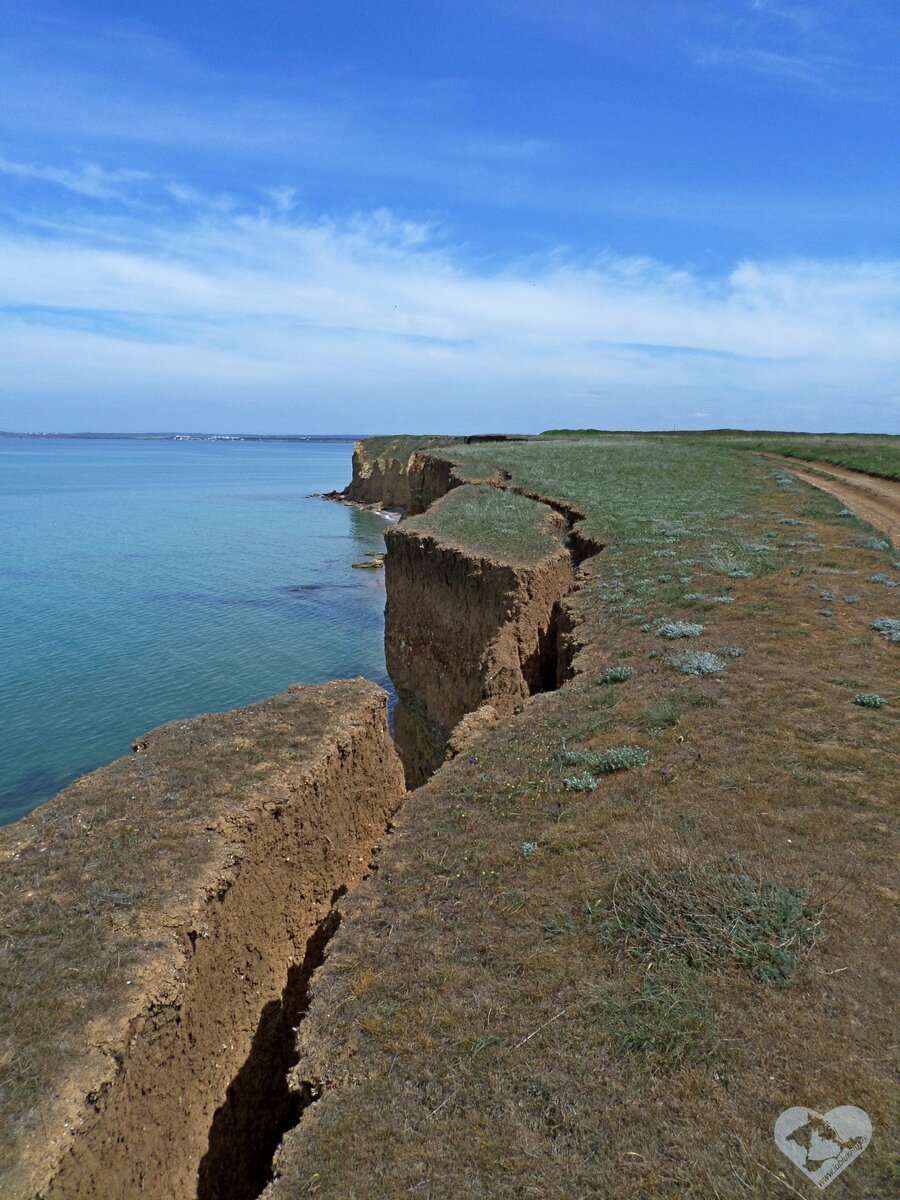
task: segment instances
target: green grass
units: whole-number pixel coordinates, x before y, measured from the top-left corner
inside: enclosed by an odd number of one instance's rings
[[[893,435],[843,434],[809,434],[785,432],[716,430],[705,432],[686,431],[676,434],[649,434],[644,436],[689,441],[712,441],[722,445],[751,450],[763,450],[807,461],[820,461],[891,479],[900,479],[900,437]],[[586,429],[582,430],[548,430],[541,436],[555,439],[628,437],[633,435]]]
[[[707,989],[702,979],[686,963],[668,960],[646,974],[640,990],[621,1001],[602,1003],[595,1011],[607,1033],[621,1049],[653,1059],[654,1065],[671,1070],[691,1060],[711,1058],[717,1048],[716,1025]]]
[[[795,972],[801,951],[814,943],[818,923],[808,905],[809,891],[708,864],[697,867],[624,872],[617,881],[605,933],[610,940],[624,943],[631,953],[653,960],[674,955],[699,970],[709,966],[739,965],[761,980],[784,982]]]
[[[762,450],[805,461],[818,461],[891,479],[900,479],[900,437],[895,435],[771,434],[726,434],[719,435],[722,443],[753,450]]]
[[[644,708],[639,715],[638,723],[646,732],[679,725],[681,717],[681,706],[677,699],[669,697],[656,699]]]
[[[395,435],[371,437],[364,439],[367,455],[371,459],[399,459],[405,462],[413,452],[429,449],[436,446],[446,446],[458,440],[452,436],[430,435]]]
[[[440,539],[464,544],[467,550],[489,556],[519,562],[534,561],[551,553],[560,546],[560,538],[549,522],[558,519],[546,506],[509,491],[486,485],[475,485],[455,488],[426,512],[403,523],[407,531],[430,534]]]
[[[587,513],[586,530],[601,540],[615,541],[620,546],[662,547],[691,534],[702,537],[720,530],[722,523],[751,507],[765,474],[765,466],[748,472],[746,458],[731,448],[707,441],[694,442],[671,440],[662,445],[652,436],[620,435],[604,437],[583,437],[451,446],[446,455],[472,479],[485,479],[507,470],[515,483],[535,492],[572,502]],[[718,552],[738,553],[742,547],[721,543]]]

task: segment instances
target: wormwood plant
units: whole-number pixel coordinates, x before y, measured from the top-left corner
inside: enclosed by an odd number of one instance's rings
[[[697,636],[703,633],[704,627],[703,623],[695,623],[676,620],[664,622],[657,628],[655,636],[673,639]]]
[[[566,790],[578,792],[590,792],[595,790],[598,785],[598,781],[595,776],[588,771],[584,771],[579,774],[565,777],[562,782]]]
[[[685,674],[699,676],[704,676],[721,673],[725,667],[725,661],[716,654],[705,651],[686,651],[671,657],[672,665]]]
[[[882,584],[889,587],[896,587],[900,586],[900,582],[883,573],[877,573],[868,577],[868,582]]]
[[[900,619],[888,617],[879,617],[871,623],[871,628],[878,632],[890,642],[900,643]]]
[[[872,693],[860,693],[853,697],[853,704],[863,707],[878,709],[885,707],[886,701],[879,695]]]
[[[820,922],[808,906],[810,891],[711,866],[665,869],[656,868],[620,875],[614,890],[611,915],[604,926],[604,935],[609,942],[621,941],[630,952],[657,959],[672,956],[686,962],[695,969],[736,964],[766,982],[784,982],[794,973],[802,949],[813,946]]]
[[[602,685],[618,683],[626,681],[633,676],[634,672],[633,668],[623,665],[607,669],[597,682]]]
[[[649,753],[642,748],[629,745],[625,745],[602,751],[577,751],[564,748],[558,756],[560,762],[566,765],[582,765],[588,768],[590,772],[596,772],[602,774],[646,766],[649,760]]]
[[[880,551],[887,551],[891,549],[890,543],[886,540],[875,536],[871,536],[857,543],[864,548]]]

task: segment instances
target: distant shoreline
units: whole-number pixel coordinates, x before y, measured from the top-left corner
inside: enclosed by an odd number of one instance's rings
[[[161,433],[111,433],[88,432],[66,433],[20,432],[0,431],[0,439],[79,440],[130,440],[153,441],[206,441],[229,442],[278,442],[355,443],[362,436],[341,434],[326,435],[224,434],[171,432]]]

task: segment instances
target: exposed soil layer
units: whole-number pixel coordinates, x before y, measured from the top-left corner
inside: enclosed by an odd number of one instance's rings
[[[457,476],[451,483],[452,464],[439,456],[432,459],[427,452],[429,446],[519,440],[505,435],[480,435],[461,438],[432,436],[419,438],[403,437],[360,441],[354,446],[352,480],[343,493],[331,495],[359,504],[402,510],[409,515],[423,511],[437,498],[461,481]]]
[[[491,721],[518,709],[527,696],[552,689],[571,676],[579,646],[568,596],[574,588],[578,565],[602,550],[604,544],[584,531],[586,513],[576,505],[515,483],[508,471],[500,470],[485,478],[473,478],[437,446],[410,445],[401,439],[373,457],[369,443],[359,442],[354,450],[352,479],[342,496],[351,501],[404,509],[400,524],[386,531],[386,654],[388,669],[398,693],[393,729],[410,788],[422,785],[447,757],[459,751],[482,721],[469,724],[460,738],[452,733],[465,716],[489,705]],[[536,562],[526,563],[496,555],[481,555],[456,540],[414,531],[407,519],[422,513],[440,514],[440,503],[451,491],[478,482],[522,495],[545,509],[547,527],[553,529],[559,546]],[[515,440],[487,436],[459,440],[469,442]]]
[[[388,670],[401,698],[395,718],[395,734],[410,785],[422,782],[441,759],[452,730],[465,715],[489,703],[499,716],[516,710],[529,695],[554,688],[557,683],[557,607],[574,585],[573,564],[565,540],[566,526],[549,508],[545,515],[555,534],[557,548],[530,564],[470,552],[463,546],[417,529],[414,522],[403,522],[387,531],[385,641]]]
[[[29,817],[0,833],[3,868],[3,1039],[1,1196],[66,1200],[72,1197],[237,1200],[259,1194],[274,1146],[315,1092],[315,1084],[289,1092],[284,1081],[294,1059],[293,1034],[305,1011],[307,982],[333,929],[333,899],[365,875],[372,849],[404,792],[402,770],[388,733],[386,694],[372,683],[356,680],[291,690],[261,704],[162,727],[135,744],[135,753],[81,779]],[[40,1020],[40,997],[59,1004],[41,1045],[27,1022]]]
[[[845,1177],[859,1195],[888,1198],[897,1188],[889,1148],[893,1094],[887,1070],[895,990],[888,947],[896,903],[889,804],[896,767],[895,645],[874,632],[872,621],[896,610],[895,591],[875,579],[890,565],[884,553],[853,540],[831,501],[804,488],[780,487],[761,461],[747,456],[731,477],[701,450],[696,463],[727,493],[718,512],[665,513],[658,529],[638,509],[629,533],[585,569],[585,586],[558,606],[583,646],[572,686],[525,700],[523,712],[490,724],[485,703],[453,732],[485,716],[485,732],[406,801],[376,874],[351,897],[299,1034],[295,1087],[321,1077],[323,1096],[283,1141],[266,1199],[394,1200],[400,1196],[639,1200],[668,1196],[773,1200],[804,1180],[780,1155],[770,1133],[779,1111],[801,1102],[824,1112],[837,1103],[859,1104],[881,1132]],[[685,870],[722,885],[731,879],[805,902],[788,986],[758,970],[732,935],[748,916],[743,904],[693,960],[678,938],[658,937],[670,907],[703,927],[710,891],[692,907],[682,893]],[[573,766],[618,748],[645,749],[648,764],[573,786]],[[625,882],[662,878],[672,881],[659,908],[619,908]],[[697,625],[696,643],[667,645],[658,629],[675,618]],[[686,671],[678,658],[694,650],[713,661],[714,672]],[[890,697],[883,710],[853,703],[859,691]],[[778,934],[770,948],[777,957],[789,943]]]
[[[887,534],[895,544],[900,545],[900,482],[870,475],[826,463],[814,462],[803,462],[803,468],[797,468],[798,459],[768,453],[766,457],[783,463],[794,474],[805,482],[828,492],[836,497],[861,518]]]

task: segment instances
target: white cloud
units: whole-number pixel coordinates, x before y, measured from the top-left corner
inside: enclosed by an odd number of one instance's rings
[[[127,200],[132,185],[144,182],[151,177],[148,172],[126,169],[107,170],[94,163],[86,163],[76,170],[10,160],[0,155],[0,174],[20,179],[48,183],[86,197],[99,200]]]
[[[447,428],[446,405],[455,404],[460,427],[533,427],[547,424],[547,402],[567,411],[599,414],[594,424],[621,409],[620,424],[652,423],[658,410],[669,421],[741,408],[743,424],[858,425],[863,402],[870,427],[897,428],[900,372],[900,262],[743,262],[714,280],[647,259],[607,257],[585,264],[559,254],[512,262],[490,272],[467,265],[428,224],[397,220],[384,210],[345,221],[292,219],[286,195],[277,194],[272,207],[255,213],[194,208],[185,222],[165,228],[138,220],[42,234],[0,236],[0,346],[8,395],[121,391],[146,396],[161,388],[176,389],[187,398],[208,390],[258,406],[293,396],[338,402],[359,413],[353,428],[387,428],[400,408],[420,412],[418,426]]]

